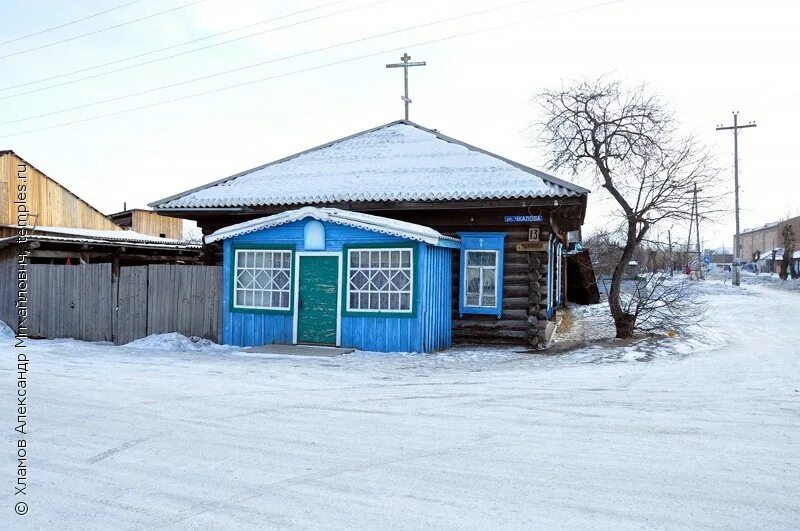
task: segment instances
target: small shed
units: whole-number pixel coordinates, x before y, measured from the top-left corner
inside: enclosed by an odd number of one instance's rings
[[[432,352],[450,347],[452,319],[452,250],[460,248],[460,241],[424,226],[377,216],[332,208],[304,207],[222,228],[205,238],[207,242],[223,241],[223,310],[222,339],[224,343],[245,346],[272,344],[314,344],[347,347],[384,352]]]

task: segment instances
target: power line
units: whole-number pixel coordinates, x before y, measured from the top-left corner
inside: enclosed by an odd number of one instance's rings
[[[0,138],[4,138],[52,129],[119,115],[176,102],[212,94],[241,87],[312,71],[407,49],[441,42],[449,40],[507,28],[535,21],[599,8],[623,2],[627,0],[612,0],[607,2],[585,6],[569,10],[518,20],[514,22],[447,36],[413,44],[409,44],[332,62],[253,80],[229,85],[165,100],[128,108],[113,112],[97,115],[44,127],[20,131],[10,135],[5,135]]]
[[[75,36],[26,49],[1,56],[0,59],[3,59],[24,54],[34,51],[69,42],[85,37],[94,35],[131,24],[156,17],[165,14],[196,5],[208,0],[195,0],[195,1],[158,12],[142,17],[130,20],[110,26]]]
[[[76,74],[116,64],[176,48],[202,41],[256,26],[313,11],[348,1],[349,0],[335,0],[335,1],[310,8],[267,19],[214,34],[198,38],[146,52],[122,58],[108,62],[36,80],[0,88],[0,92],[16,88],[19,88]],[[63,85],[58,84],[27,92],[23,92],[9,96],[8,98],[56,87]],[[90,77],[74,80],[75,82],[92,78]]]
[[[4,41],[0,42],[0,46],[21,40],[46,33],[54,30],[59,29],[81,22],[109,13],[142,1],[143,0],[133,0],[126,3],[80,18],[54,26],[23,35]]]
[[[0,96],[0,100],[3,100],[60,87],[91,79],[97,78],[173,58],[231,43],[255,36],[261,35],[338,15],[370,7],[390,1],[391,0],[378,0],[368,4],[364,4],[304,20],[299,21],[282,26],[243,36],[198,48],[154,59],[92,75],[18,93],[5,96]],[[339,3],[347,0],[337,0],[337,2],[333,2],[317,8]],[[285,18],[292,15],[285,15],[277,18]],[[197,40],[206,39],[211,37],[205,37]],[[149,52],[145,55],[151,54],[156,52]]]
[[[536,0],[521,0],[512,3],[476,11],[395,30],[319,48],[293,54],[219,72],[155,87],[140,91],[93,102],[77,106],[26,117],[0,122],[0,126],[35,119],[46,117],[131,98],[167,89],[234,73],[282,61],[370,40],[455,20],[530,3]]]

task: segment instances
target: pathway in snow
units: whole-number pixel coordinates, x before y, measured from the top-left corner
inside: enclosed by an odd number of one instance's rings
[[[445,355],[418,356],[355,354],[333,358],[274,357],[244,354],[228,348],[190,352],[165,352],[149,341],[135,348],[62,341],[36,341],[30,349],[29,403],[29,514],[23,518],[13,515],[12,476],[15,464],[13,348],[1,337],[0,401],[6,427],[1,445],[7,488],[0,493],[4,521],[16,528],[108,528],[393,527],[753,527],[792,528],[800,521],[800,352],[800,320],[786,317],[797,312],[798,294],[763,289],[754,297],[726,289],[712,301],[712,318],[702,340],[665,342],[645,357],[630,348],[592,348],[558,356],[529,355],[509,350],[457,350]],[[172,349],[183,347],[172,337]]]

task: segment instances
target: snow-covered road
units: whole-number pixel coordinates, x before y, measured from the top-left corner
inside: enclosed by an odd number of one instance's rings
[[[506,528],[629,527],[795,528],[800,520],[800,327],[798,294],[750,287],[747,297],[727,287],[712,300],[712,341],[662,343],[660,351],[643,356],[643,348],[586,349],[559,356],[528,355],[507,350],[456,350],[445,355],[417,356],[355,354],[332,359],[250,356],[227,349],[199,352],[169,352],[64,341],[36,341],[29,349],[29,513],[22,518],[13,514],[16,453],[13,348],[1,337],[0,403],[3,422],[0,526],[18,528],[106,529],[127,528],[417,528],[421,527]]]

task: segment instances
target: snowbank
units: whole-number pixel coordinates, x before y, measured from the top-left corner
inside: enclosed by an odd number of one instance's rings
[[[758,274],[760,275],[742,273],[741,278],[741,283],[747,285],[765,286],[789,291],[800,292],[800,279],[793,279],[781,280],[778,275],[774,274]]]
[[[2,321],[0,321],[0,338],[13,338],[15,335],[12,329]]]
[[[122,346],[122,347],[143,350],[156,350],[178,352],[197,352],[220,351],[228,351],[234,348],[230,346],[220,345],[210,340],[194,336],[188,337],[178,333],[167,333],[165,334],[154,334],[141,339],[135,340]]]

